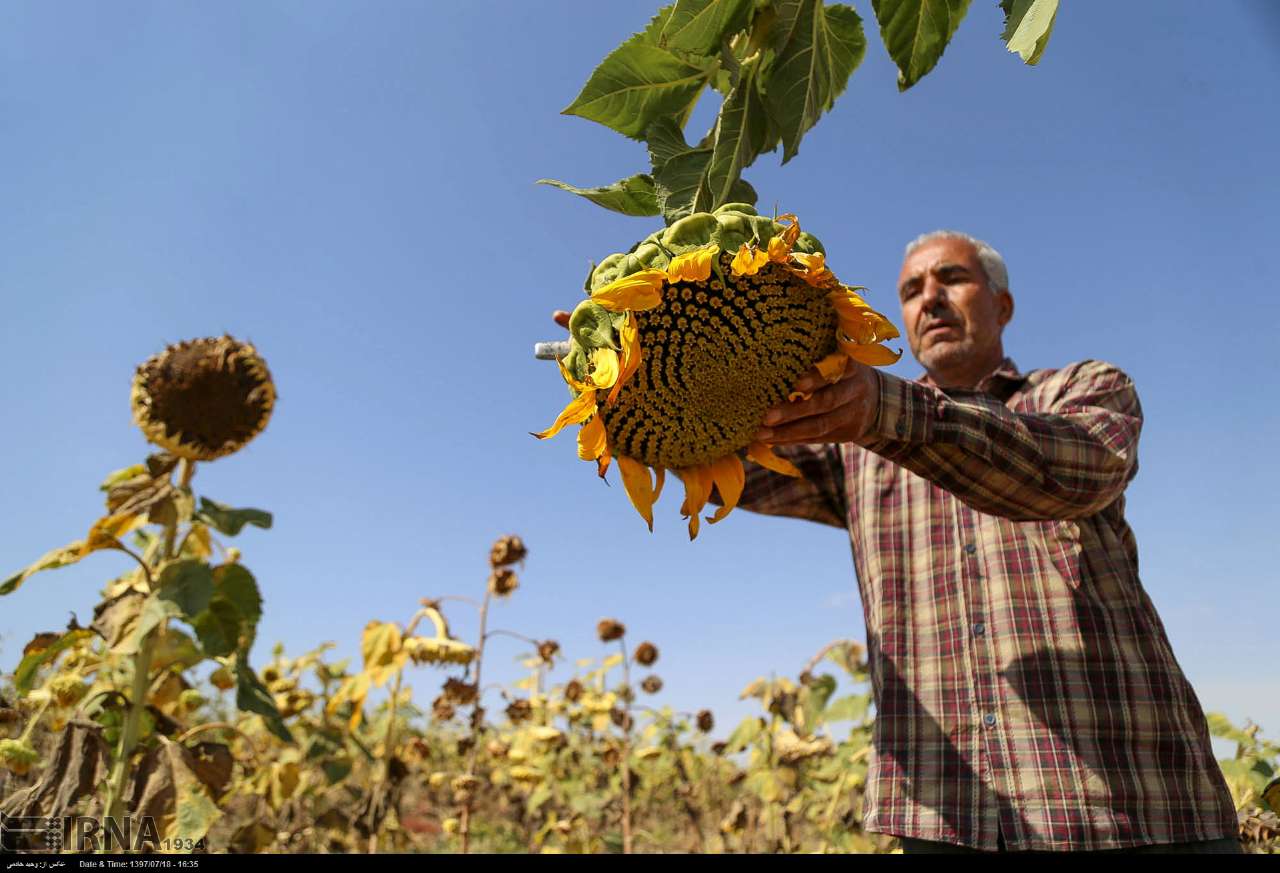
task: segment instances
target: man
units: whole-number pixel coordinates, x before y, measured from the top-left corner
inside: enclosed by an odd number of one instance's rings
[[[866,792],[866,829],[903,836],[905,851],[1078,850],[1239,852],[1233,803],[1214,757],[1201,706],[1177,663],[1158,615],[1138,579],[1136,542],[1124,516],[1124,489],[1136,472],[1141,410],[1132,381],[1115,367],[1093,360],[1022,374],[1003,353],[1002,333],[1015,311],[1003,260],[993,248],[961,233],[938,232],[920,237],[907,248],[898,288],[908,345],[927,373],[914,383],[857,363],[833,386],[812,372],[796,388],[810,397],[771,409],[759,436],[799,466],[805,477],[795,480],[749,464],[742,507],[764,513],[801,517],[849,530],[866,623],[877,718]]]

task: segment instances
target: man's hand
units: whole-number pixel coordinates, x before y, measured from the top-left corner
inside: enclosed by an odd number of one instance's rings
[[[879,385],[872,368],[849,359],[844,377],[831,385],[814,369],[807,373],[797,382],[794,391],[811,397],[782,403],[767,412],[756,440],[771,444],[858,442],[870,432],[876,420],[879,409]]]

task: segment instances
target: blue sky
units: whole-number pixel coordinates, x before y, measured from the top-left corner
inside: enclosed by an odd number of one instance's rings
[[[517,531],[532,552],[515,598],[495,608],[495,625],[560,641],[571,658],[599,655],[595,621],[613,615],[662,649],[663,699],[682,709],[713,708],[724,725],[749,711],[736,694],[757,675],[794,674],[824,642],[865,633],[845,536],[835,529],[738,513],[689,544],[673,490],[659,503],[650,535],[616,483],[606,488],[575,455],[571,434],[540,444],[527,434],[550,423],[566,396],[553,366],[531,359],[532,342],[557,336],[548,313],[576,303],[587,265],[649,233],[656,220],[619,217],[533,180],[602,184],[644,169],[644,147],[592,123],[560,114],[607,51],[647,22],[653,3],[252,3],[3,4],[0,13],[0,282],[6,486],[0,493],[0,562],[14,569],[84,532],[102,508],[96,485],[107,471],[141,460],[148,448],[129,418],[132,367],[173,340],[229,332],[259,346],[280,388],[271,426],[245,451],[198,470],[197,493],[275,512],[276,527],[238,537],[267,600],[256,660],[278,639],[295,655],[326,639],[351,656],[367,619],[406,619],[421,596],[481,591],[490,541]],[[997,3],[977,0],[936,70],[905,95],[875,33],[847,91],[784,169],[768,154],[748,174],[765,207],[794,212],[826,245],[832,267],[898,319],[893,288],[904,243],[923,231],[956,226],[988,240],[1006,255],[1017,308],[1005,348],[1024,369],[1105,358],[1133,375],[1146,413],[1138,475],[1126,494],[1145,586],[1204,705],[1280,737],[1280,685],[1275,668],[1277,513],[1274,265],[1280,181],[1274,167],[1280,16],[1266,3],[1065,4],[1042,64],[1030,69],[1002,48]],[[31,633],[63,626],[71,609],[87,622],[102,581],[128,568],[123,556],[97,555],[79,566],[39,576],[0,604],[0,668],[11,670]],[[486,676],[516,679],[518,645],[498,640]],[[422,672],[413,681],[423,704],[434,696],[437,675]],[[475,621],[454,609],[454,630],[470,636]],[[690,128],[705,127],[715,104],[708,97]],[[907,358],[890,372],[914,378],[919,367]]]

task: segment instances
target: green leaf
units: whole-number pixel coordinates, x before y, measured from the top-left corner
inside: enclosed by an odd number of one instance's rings
[[[834,700],[823,712],[821,716],[821,722],[826,723],[849,721],[857,722],[864,719],[868,711],[870,703],[870,695],[851,695]]]
[[[195,518],[202,521],[224,534],[230,536],[236,536],[247,523],[268,530],[272,524],[272,515],[266,511],[250,508],[233,508],[201,496],[200,507],[195,514]]]
[[[645,138],[651,163],[655,172],[666,162],[679,155],[691,151],[692,147],[688,145],[684,137],[681,125],[671,118],[660,118],[645,130]]]
[[[1052,32],[1058,6],[1058,0],[1001,0],[1000,6],[1005,16],[1005,29],[1001,36],[1010,51],[1018,54],[1027,65],[1034,65],[1039,62]]]
[[[241,614],[244,621],[255,628],[262,615],[262,598],[256,580],[246,568],[238,564],[223,564],[213,570],[216,597],[227,599]]]
[[[824,5],[821,0],[782,0],[776,6],[778,15],[773,35],[773,45],[777,57],[763,84],[770,115],[779,131],[784,145],[783,164],[797,155],[800,140],[834,104],[835,99],[843,92],[851,75],[865,55],[866,41],[860,17],[853,8],[841,4]]]
[[[706,186],[709,192],[709,207],[712,209],[733,201],[734,184],[739,181],[742,171],[754,161],[764,146],[768,123],[764,102],[759,91],[757,78],[761,57],[757,55],[743,63],[739,80],[721,108],[710,160],[707,166]]]
[[[195,617],[191,622],[204,653],[212,658],[231,654],[237,648],[241,626],[241,615],[229,602],[215,597],[207,609]]]
[[[236,705],[241,711],[252,712],[262,716],[269,730],[284,742],[293,744],[293,737],[285,725],[272,696],[257,675],[249,665],[247,648],[240,648],[234,660],[234,667],[237,683]]]
[[[82,640],[94,636],[93,630],[80,628],[65,633],[49,645],[23,658],[14,673],[14,687],[19,694],[24,695],[30,690],[39,667],[52,661],[60,652]]]
[[[604,208],[629,216],[655,216],[660,214],[653,178],[647,174],[636,174],[607,186],[591,188],[580,188],[552,179],[541,179],[536,183],[548,185],[579,195]]]
[[[699,58],[694,64],[684,54],[659,46],[656,41],[672,12],[672,6],[660,11],[645,31],[632,37],[608,55],[593,73],[579,95],[563,112],[598,122],[629,137],[639,138],[654,120],[665,117],[676,118],[682,124],[688,118],[701,91],[718,67],[716,58]]]
[[[183,560],[167,564],[161,573],[156,597],[165,603],[168,614],[189,620],[208,607],[214,588],[214,577],[208,565],[200,560]]]
[[[1225,715],[1215,712],[1211,712],[1206,715],[1207,723],[1211,734],[1220,738],[1227,739],[1242,745],[1248,746],[1253,744],[1252,739],[1240,729],[1234,726]]]
[[[668,160],[654,175],[658,199],[664,219],[669,224],[693,212],[711,211],[711,197],[707,182],[706,170],[712,155],[712,150],[708,148],[687,151]]]
[[[207,609],[190,621],[206,654],[215,657],[229,654],[241,646],[250,647],[256,635],[256,628],[262,612],[261,595],[255,579],[250,572],[239,564],[224,564],[213,570],[214,592]]]
[[[899,91],[906,91],[935,66],[967,10],[970,0],[871,0],[884,44],[899,70]]]
[[[726,36],[745,27],[752,7],[752,0],[677,0],[658,38],[658,43],[662,46],[701,55],[711,55],[718,51]]]
[[[744,719],[727,739],[725,749],[725,753],[735,753],[748,747],[760,736],[764,729],[764,722],[758,717],[752,716]]]

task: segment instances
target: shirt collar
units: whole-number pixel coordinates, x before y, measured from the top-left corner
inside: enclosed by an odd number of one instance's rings
[[[994,395],[1006,401],[1014,392],[1028,378],[1019,371],[1015,363],[1010,357],[1006,356],[995,369],[980,381],[974,390]],[[926,371],[916,380],[926,385],[937,387]]]

